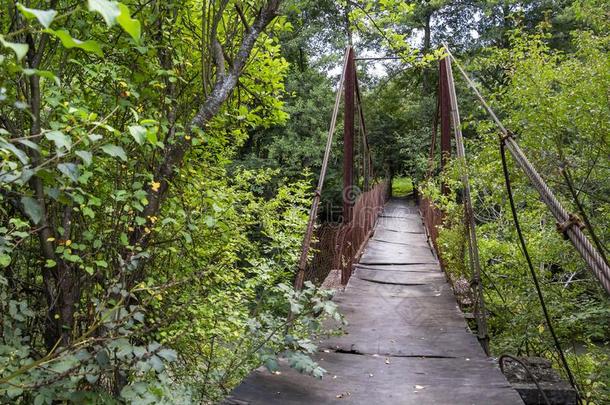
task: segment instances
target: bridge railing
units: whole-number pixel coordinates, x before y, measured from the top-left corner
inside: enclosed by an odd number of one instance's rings
[[[418,194],[418,204],[428,236],[433,245],[435,252],[439,252],[437,241],[439,234],[439,228],[443,223],[443,214],[442,210],[435,206],[431,200]],[[441,262],[441,266],[443,267],[442,257],[439,257],[439,261]]]
[[[351,46],[346,49],[343,64],[343,68],[337,91],[317,188],[314,194],[306,230],[304,235],[294,287],[297,291],[303,287],[305,280],[319,280],[334,269],[341,272],[341,284],[346,285],[351,275],[353,264],[357,261],[388,196],[388,183],[379,183],[368,189],[374,177],[374,170],[367,136],[355,62],[354,50]],[[344,98],[343,177],[343,221],[337,225],[326,225],[316,228],[321,197],[329,162],[342,98]],[[354,162],[355,132],[356,120],[362,139],[360,146],[362,150],[362,176],[365,192],[360,194],[354,183],[355,166]],[[310,247],[315,252],[311,261]]]
[[[320,283],[333,271],[340,274],[340,281],[343,286],[349,281],[355,264],[359,261],[366,243],[371,236],[378,218],[388,197],[389,186],[386,181],[373,186],[371,190],[360,194],[354,198],[350,220],[337,223],[326,223],[318,227],[315,232],[316,240],[312,246],[314,252],[312,260],[308,264],[305,279]],[[349,196],[344,194],[344,198],[351,198]]]
[[[440,117],[440,154],[441,171],[445,168],[451,158],[453,134],[457,159],[467,165],[459,111],[450,61],[448,58],[442,58],[439,64],[439,77],[437,97],[437,110],[434,118],[428,177],[433,174],[437,132]],[[472,297],[468,301],[472,303],[474,314],[477,324],[477,336],[485,352],[489,354],[489,341],[487,330],[486,312],[481,280],[481,271],[478,248],[476,228],[471,198],[470,182],[467,170],[463,170],[460,175],[462,184],[462,199],[464,214],[465,233],[468,251],[468,261],[471,273],[466,295]],[[444,216],[441,210],[435,206],[432,201],[422,197],[420,201],[420,209],[430,239],[439,257],[439,261],[444,271],[448,275],[437,240],[439,235],[439,227],[443,224]],[[449,191],[445,184],[441,184],[441,192],[446,195]],[[457,291],[455,280],[450,280],[453,287]]]

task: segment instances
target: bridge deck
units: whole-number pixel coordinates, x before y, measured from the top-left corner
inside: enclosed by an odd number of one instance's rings
[[[320,380],[303,375],[284,366],[280,374],[274,375],[262,368],[252,373],[233,393],[227,404],[335,404],[343,402],[354,404],[522,404],[520,397],[509,385],[493,361],[487,358],[479,345],[475,336],[469,332],[462,313],[429,246],[417,207],[410,201],[395,199],[388,202],[362,257],[345,291],[334,298],[349,323],[345,335],[328,339],[320,343],[320,352],[313,357],[329,372]]]

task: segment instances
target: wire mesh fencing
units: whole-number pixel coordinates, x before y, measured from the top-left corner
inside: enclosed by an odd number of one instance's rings
[[[428,236],[433,245],[435,252],[439,252],[437,241],[439,234],[438,228],[443,224],[443,214],[441,210],[432,203],[429,199],[418,195],[418,203],[420,210]],[[441,262],[442,267],[442,259]]]
[[[357,264],[366,244],[374,229],[377,219],[382,211],[388,196],[388,185],[386,181],[375,185],[370,191],[359,193],[352,189],[344,193],[344,198],[353,200],[352,214],[350,220],[337,223],[324,223],[315,230],[316,238],[312,245],[313,255],[307,266],[306,279],[320,285],[332,272],[340,274],[340,284],[345,285],[349,281],[355,264]]]

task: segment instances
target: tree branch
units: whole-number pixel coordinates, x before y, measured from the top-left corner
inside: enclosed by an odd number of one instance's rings
[[[232,93],[235,88],[257,40],[268,24],[276,17],[281,0],[269,0],[259,12],[251,27],[245,34],[242,40],[238,51],[231,67],[226,76],[222,78],[217,75],[213,90],[188,125],[185,133],[192,133],[194,128],[204,128],[220,110],[222,106]],[[191,147],[191,142],[186,137],[182,137],[169,146],[161,163],[155,172],[154,181],[160,184],[156,191],[148,186],[148,205],[144,208],[143,216],[147,218],[154,216],[158,213],[162,202],[167,195],[169,184],[176,175],[176,171],[182,163],[186,153]],[[130,241],[138,241],[142,247],[147,247],[151,235],[144,233],[144,226],[135,228],[130,237]]]

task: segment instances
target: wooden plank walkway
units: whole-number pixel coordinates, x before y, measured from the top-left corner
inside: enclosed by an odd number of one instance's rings
[[[509,385],[494,361],[486,357],[474,335],[468,331],[464,317],[429,245],[418,209],[411,200],[393,199],[388,202],[356,270],[344,292],[337,294],[334,300],[349,323],[345,335],[331,338],[320,343],[320,352],[313,357],[329,373],[321,380],[307,377],[283,365],[280,375],[271,374],[263,368],[256,370],[234,391],[227,404],[366,404],[380,405],[393,404],[522,404],[520,397]]]

